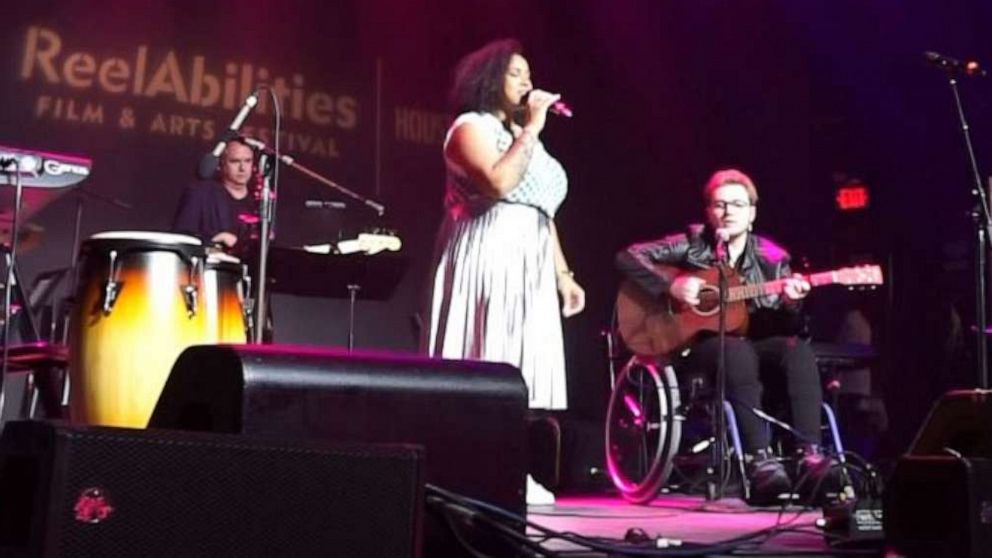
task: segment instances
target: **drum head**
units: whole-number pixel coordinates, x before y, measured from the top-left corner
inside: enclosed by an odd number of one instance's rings
[[[80,256],[84,261],[93,255],[116,251],[122,254],[136,254],[160,252],[177,254],[184,258],[203,258],[205,254],[205,249],[199,239],[186,235],[172,233],[152,231],[105,231],[93,235],[82,243]]]
[[[88,238],[91,240],[129,240],[150,242],[160,244],[188,245],[197,246],[203,245],[200,240],[191,236],[173,233],[153,231],[104,231],[93,235]]]

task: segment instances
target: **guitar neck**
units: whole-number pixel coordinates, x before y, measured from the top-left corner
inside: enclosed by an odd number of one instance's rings
[[[764,296],[782,293],[785,283],[784,278],[760,283],[750,284],[733,287],[728,290],[727,297],[728,302],[734,302]],[[828,271],[824,272],[816,273],[800,276],[811,284],[811,286],[815,287],[833,284],[837,283],[836,271]]]

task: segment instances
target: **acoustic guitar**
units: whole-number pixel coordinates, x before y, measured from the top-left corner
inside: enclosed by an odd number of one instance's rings
[[[702,331],[717,331],[719,324],[719,268],[688,271],[659,264],[658,269],[673,276],[689,274],[706,281],[699,291],[700,304],[693,306],[675,300],[670,297],[653,298],[631,281],[625,281],[621,286],[616,303],[618,328],[625,345],[634,353],[645,356],[655,356],[669,353],[687,345]],[[746,333],[748,314],[745,301],[751,298],[782,293],[786,282],[782,279],[746,285],[737,273],[727,269],[728,278],[726,327],[728,332],[738,334]],[[850,286],[875,286],[883,284],[882,272],[878,265],[866,265],[802,275],[813,287],[835,284]]]

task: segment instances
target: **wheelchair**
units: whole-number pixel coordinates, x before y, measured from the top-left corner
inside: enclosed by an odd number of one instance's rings
[[[691,416],[702,414],[712,417],[714,401],[707,389],[701,387],[701,374],[684,378],[682,387],[671,361],[667,358],[635,356],[629,359],[616,377],[608,405],[605,429],[606,465],[611,480],[624,499],[635,504],[649,504],[670,481],[678,463],[709,452],[707,472],[711,472],[717,459],[727,460],[726,472],[740,477],[742,497],[747,501],[750,491],[745,469],[741,439],[734,410],[728,401],[722,402],[727,425],[726,452],[722,457],[713,453],[717,445],[711,433],[699,436],[699,428],[687,427]],[[844,451],[833,409],[824,402],[822,409],[830,444],[839,462],[844,463]],[[712,497],[714,483],[727,483],[729,479],[710,479],[706,496]],[[788,428],[784,423],[769,416],[762,416],[771,423]]]

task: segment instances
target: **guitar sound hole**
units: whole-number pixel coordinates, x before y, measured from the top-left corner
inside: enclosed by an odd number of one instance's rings
[[[704,286],[701,290],[699,296],[700,300],[700,304],[696,306],[696,312],[703,314],[709,314],[718,311],[719,301],[719,296],[718,289],[714,288],[709,288]]]

